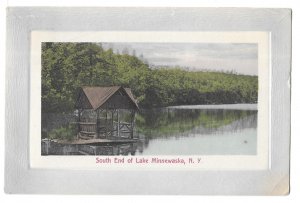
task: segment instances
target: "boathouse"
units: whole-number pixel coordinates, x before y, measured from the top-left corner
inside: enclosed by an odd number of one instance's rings
[[[126,88],[119,86],[114,86],[110,87],[82,87],[80,90],[77,98],[76,107],[78,114],[77,122],[78,138],[83,139],[101,138],[110,139],[115,139],[126,138],[133,139],[134,126],[135,122],[135,116],[136,112],[139,108],[130,88]]]

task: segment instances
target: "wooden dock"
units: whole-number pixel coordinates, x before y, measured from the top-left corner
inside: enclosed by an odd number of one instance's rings
[[[96,138],[98,139],[76,139],[71,141],[63,140],[57,140],[57,143],[64,144],[73,144],[77,145],[92,144],[102,144],[109,143],[113,144],[113,143],[117,144],[124,143],[131,143],[136,142],[139,140],[137,139],[119,138],[117,139],[100,139]]]

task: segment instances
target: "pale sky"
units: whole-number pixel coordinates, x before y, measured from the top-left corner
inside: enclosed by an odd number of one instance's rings
[[[146,59],[150,65],[161,66],[175,66],[190,67],[190,69],[201,70],[205,69],[212,71],[230,71],[232,70],[240,74],[251,75],[258,75],[258,48],[257,44],[235,43],[101,43],[104,49],[112,48],[115,54],[118,50],[120,54],[126,48],[131,55],[135,49],[135,55],[139,57],[142,53],[144,59]]]

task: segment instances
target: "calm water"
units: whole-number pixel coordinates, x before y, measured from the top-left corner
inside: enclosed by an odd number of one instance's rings
[[[208,106],[182,107],[167,108],[152,110],[141,110],[136,117],[136,122],[135,135],[140,138],[136,143],[92,145],[65,145],[54,143],[42,143],[43,154],[48,155],[136,155],[256,155],[257,127],[257,112],[255,105],[234,106],[230,108],[230,105],[215,106],[215,110],[212,105]],[[43,120],[43,124],[52,123],[57,119],[52,115]],[[62,118],[69,121],[70,119]]]

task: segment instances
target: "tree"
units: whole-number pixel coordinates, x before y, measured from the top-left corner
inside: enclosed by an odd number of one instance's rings
[[[231,73],[200,71],[189,71],[185,70],[180,67],[158,67],[154,69],[150,69],[143,56],[138,57],[127,54],[129,49],[123,49],[123,55],[115,54],[112,49],[104,50],[100,43],[56,43],[46,42],[42,44],[42,111],[49,112],[70,111],[74,110],[78,89],[83,86],[106,86],[119,85],[131,88],[138,101],[141,108],[145,108],[162,107],[172,105],[207,104],[238,103],[256,103],[258,95],[258,80],[257,76],[253,76],[239,75]]]

